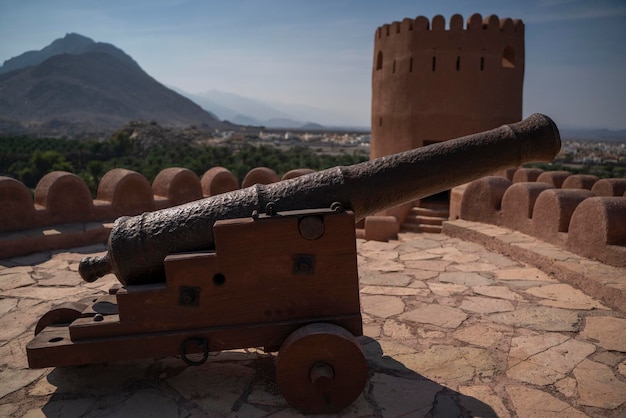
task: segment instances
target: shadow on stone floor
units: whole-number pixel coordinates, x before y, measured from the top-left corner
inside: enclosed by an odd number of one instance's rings
[[[473,397],[465,395],[425,377],[408,368],[402,363],[383,353],[383,349],[377,341],[369,337],[360,337],[359,339],[366,355],[370,372],[369,387],[367,396],[378,406],[381,416],[388,417],[410,416],[415,417],[494,417],[498,416],[491,406]]]
[[[198,416],[239,417],[298,416],[297,412],[289,407],[282,397],[275,382],[274,355],[249,350],[212,353],[205,364],[195,367],[188,366],[176,357],[53,369],[50,374],[31,390],[41,395],[52,395],[41,410],[45,416],[145,416],[176,417]],[[494,410],[488,405],[475,398],[464,395],[424,377],[384,354],[378,342],[368,337],[360,337],[369,367],[369,378],[361,397],[336,416],[349,417],[395,417],[400,416],[423,417],[496,417]]]

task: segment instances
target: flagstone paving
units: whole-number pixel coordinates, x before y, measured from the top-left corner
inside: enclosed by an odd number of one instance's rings
[[[389,243],[357,241],[364,333],[359,339],[369,365],[369,379],[361,396],[338,416],[353,417],[448,417],[457,416],[508,417],[626,417],[626,314],[560,280],[559,276],[492,251],[478,244],[439,234],[406,234]],[[76,272],[78,261],[86,254],[102,253],[104,246],[91,247],[0,261],[0,416],[125,417],[289,417],[298,415],[280,396],[275,381],[274,356],[255,349],[211,353],[206,364],[190,368],[177,357],[76,367],[28,370],[24,346],[32,337],[36,321],[55,304],[104,293],[117,281],[111,274],[94,283],[83,283]],[[502,243],[523,243],[525,250],[532,250],[532,240],[482,227]],[[588,260],[584,260],[584,271],[605,271]],[[626,270],[610,269],[613,278],[621,273],[626,284]],[[560,253],[555,259],[570,261],[575,258]],[[545,254],[547,247],[538,245]]]

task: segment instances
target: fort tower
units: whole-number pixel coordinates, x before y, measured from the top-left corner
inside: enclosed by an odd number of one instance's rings
[[[371,127],[372,131],[371,159],[494,128],[506,123],[518,122],[522,117],[522,93],[524,70],[524,26],[521,20],[501,19],[493,15],[483,19],[480,14],[474,14],[464,23],[461,15],[456,14],[451,17],[448,28],[443,16],[437,15],[430,21],[422,16],[381,26],[375,31],[372,83]]]
[[[370,157],[372,159],[487,130],[522,119],[522,104],[524,65],[524,26],[522,20],[501,19],[494,15],[484,18],[479,14],[473,15],[464,23],[462,15],[454,14],[447,25],[444,16],[438,15],[430,21],[424,16],[383,25],[375,31],[372,78],[371,140]],[[449,215],[449,191],[409,204],[388,210],[383,214],[395,216],[397,228],[415,232],[439,232]]]

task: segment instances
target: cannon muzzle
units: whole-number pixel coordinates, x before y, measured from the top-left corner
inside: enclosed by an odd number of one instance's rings
[[[214,249],[213,226],[217,220],[250,217],[254,211],[263,212],[268,203],[272,203],[275,211],[281,211],[330,207],[332,203],[339,202],[347,209],[353,211],[357,221],[369,215],[446,190],[505,168],[516,167],[528,162],[551,161],[561,149],[558,129],[551,119],[541,114],[534,114],[523,121],[483,132],[346,167],[337,167],[268,185],[257,185],[178,206],[131,217],[122,217],[116,220],[109,239],[107,256],[82,259],[79,270],[84,280],[91,281],[105,274],[114,273],[124,285],[165,282],[163,260],[170,253]]]

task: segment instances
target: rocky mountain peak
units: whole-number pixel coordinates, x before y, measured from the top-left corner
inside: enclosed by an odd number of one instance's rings
[[[57,55],[68,54],[77,55],[92,52],[99,52],[108,54],[118,59],[127,63],[138,67],[137,63],[120,49],[108,43],[96,42],[91,38],[75,33],[67,33],[65,37],[56,39],[50,44],[38,51],[28,51],[15,57],[6,60],[0,68],[0,74],[40,64],[52,57]]]
[[[224,125],[216,117],[188,99],[167,88],[151,77],[126,53],[112,44],[97,42],[80,34],[69,33],[63,38],[57,39],[39,51],[29,51],[6,61],[0,69],[0,132],[24,132],[36,135],[62,135],[70,137],[90,133],[108,135],[112,131],[130,120],[142,119],[156,121],[166,127],[195,125],[203,129],[214,129]]]

